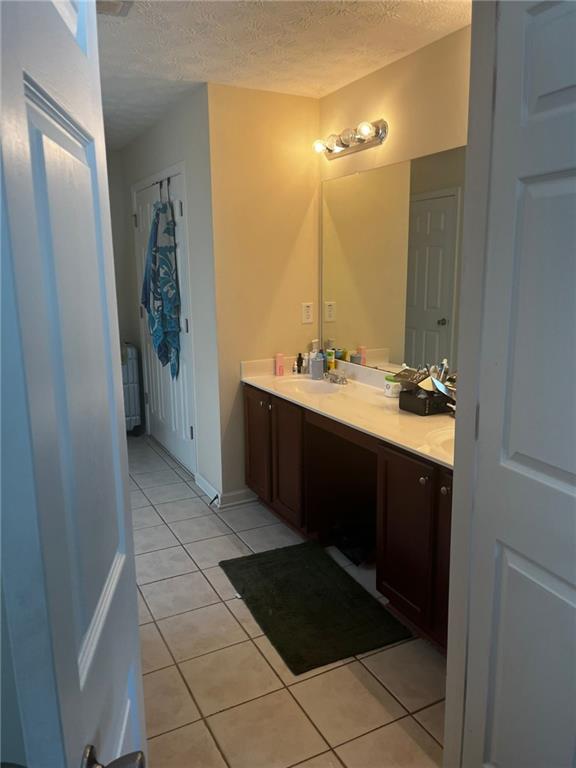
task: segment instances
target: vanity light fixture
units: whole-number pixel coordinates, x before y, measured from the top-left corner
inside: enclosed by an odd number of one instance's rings
[[[330,160],[371,147],[379,145],[385,140],[388,134],[388,124],[383,118],[372,122],[364,121],[355,128],[346,128],[339,134],[332,134],[324,140],[318,138],[313,144],[313,150],[319,154],[323,154]]]

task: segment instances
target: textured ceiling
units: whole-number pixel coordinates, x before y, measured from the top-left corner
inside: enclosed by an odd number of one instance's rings
[[[159,119],[182,92],[201,82],[207,81],[314,97],[323,96],[470,23],[470,0],[396,0],[351,2],[272,0],[230,2],[226,0],[175,2],[168,0],[136,0],[126,17],[98,16],[104,112],[108,146],[121,147]]]

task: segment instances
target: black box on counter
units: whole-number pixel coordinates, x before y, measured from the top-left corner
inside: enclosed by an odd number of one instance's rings
[[[438,393],[426,393],[426,397],[419,397],[417,393],[423,390],[412,389],[410,390],[404,390],[400,392],[399,401],[399,409],[419,415],[424,416],[450,412],[451,408],[448,405],[448,400],[445,395]]]

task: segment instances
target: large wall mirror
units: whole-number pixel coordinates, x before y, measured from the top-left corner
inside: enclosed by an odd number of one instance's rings
[[[452,370],[456,367],[457,297],[462,194],[465,172],[465,146],[409,161],[323,182],[322,239],[322,339],[349,354],[362,346],[366,348],[367,365],[385,368],[387,363],[432,364],[448,357]]]

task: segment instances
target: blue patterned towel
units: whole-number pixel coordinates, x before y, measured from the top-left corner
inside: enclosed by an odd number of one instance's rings
[[[146,264],[142,289],[141,302],[147,311],[149,328],[153,344],[160,362],[164,366],[170,363],[170,370],[173,380],[178,376],[179,368],[180,338],[180,297],[176,258],[175,221],[172,203],[161,201],[154,204],[152,225],[147,250]]]

